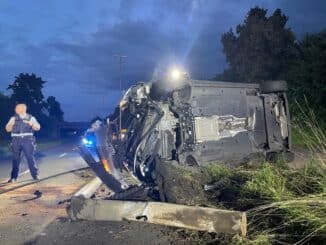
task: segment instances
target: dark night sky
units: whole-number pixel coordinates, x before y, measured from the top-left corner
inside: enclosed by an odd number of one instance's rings
[[[14,76],[21,72],[34,72],[48,82],[44,91],[46,95],[54,95],[62,104],[66,120],[86,120],[96,115],[107,115],[117,103],[120,93],[118,89],[118,63],[113,54],[121,54],[129,56],[124,65],[124,88],[138,80],[147,80],[173,64],[181,65],[187,69],[192,76],[202,78],[210,78],[224,69],[226,65],[220,42],[220,37],[222,33],[242,22],[250,7],[259,6],[267,8],[270,12],[280,7],[289,18],[288,26],[292,28],[299,39],[306,33],[318,32],[326,27],[326,0],[260,0],[174,0],[122,0],[118,1],[98,0],[57,0],[53,1],[39,0],[22,1],[18,0],[0,0],[0,91],[5,91],[7,85],[13,81]]]

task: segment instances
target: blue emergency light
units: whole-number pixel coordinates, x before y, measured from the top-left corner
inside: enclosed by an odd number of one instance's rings
[[[91,147],[94,146],[94,140],[87,137],[86,137],[82,139],[82,143],[87,147]]]

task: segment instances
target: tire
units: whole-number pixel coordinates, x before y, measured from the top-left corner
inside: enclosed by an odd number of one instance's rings
[[[264,93],[284,92],[288,90],[286,81],[281,80],[278,80],[274,81],[264,81],[260,84],[261,92]]]

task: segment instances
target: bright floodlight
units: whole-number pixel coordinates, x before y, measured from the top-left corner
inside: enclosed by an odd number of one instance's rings
[[[181,78],[182,74],[182,72],[178,69],[174,68],[173,70],[172,68],[171,74],[171,78],[175,80],[179,80]]]

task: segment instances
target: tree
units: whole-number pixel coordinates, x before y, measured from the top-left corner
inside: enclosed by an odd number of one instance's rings
[[[14,104],[21,103],[25,103],[28,107],[29,111],[34,115],[38,116],[42,116],[45,105],[44,96],[42,90],[43,86],[46,82],[42,78],[38,77],[34,74],[20,73],[15,79],[14,84],[9,85],[7,89],[12,91],[11,99]]]
[[[296,57],[296,50],[295,37],[290,28],[285,28],[288,18],[282,13],[280,9],[276,9],[270,17],[266,16],[268,10],[256,7],[249,11],[243,23],[238,25],[235,34],[232,29],[222,35],[221,40],[226,58],[229,68],[225,70],[223,74],[219,75],[219,79],[247,82],[258,82],[262,80],[270,80],[283,78],[289,62]]]
[[[319,116],[326,118],[326,42],[326,30],[319,33],[306,35],[302,40],[298,42],[299,58],[292,63],[288,70],[286,77],[290,87],[291,97],[301,102],[302,102],[305,96],[308,100],[310,105]]]
[[[35,116],[41,124],[42,129],[37,135],[44,137],[49,137],[53,136],[56,132],[57,126],[58,121],[63,121],[63,113],[60,104],[54,96],[49,96],[46,101],[42,91],[43,87],[46,82],[40,77],[37,77],[35,74],[21,73],[15,78],[15,81],[6,88],[12,92],[10,99],[12,105],[19,103],[25,103],[28,108],[28,112]],[[12,115],[12,112],[8,113]]]
[[[4,130],[6,124],[11,116],[12,115],[13,107],[12,105],[9,97],[1,93],[0,94],[0,138],[2,138],[9,135]]]
[[[64,119],[63,117],[64,113],[61,108],[61,106],[59,102],[58,102],[54,96],[49,96],[47,99],[47,106],[46,106],[49,113],[49,116],[56,118],[59,121],[63,121]]]

